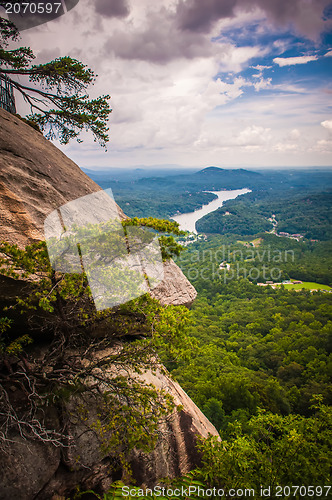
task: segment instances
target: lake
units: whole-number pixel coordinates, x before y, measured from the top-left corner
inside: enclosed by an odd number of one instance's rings
[[[222,206],[224,202],[231,199],[235,199],[237,196],[251,192],[252,191],[246,188],[242,189],[233,190],[211,191],[207,191],[215,194],[219,197],[208,204],[197,210],[193,212],[176,215],[171,218],[175,221],[178,222],[181,230],[192,232],[197,234],[195,227],[196,222],[204,216],[211,212],[215,211]]]

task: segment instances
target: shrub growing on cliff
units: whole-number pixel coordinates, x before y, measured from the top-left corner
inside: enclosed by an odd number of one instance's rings
[[[146,295],[125,304],[99,312],[95,309],[85,274],[65,274],[54,271],[49,262],[45,243],[38,243],[21,250],[17,246],[4,243],[0,245],[0,273],[21,282],[22,290],[20,295],[7,303],[3,310],[0,325],[0,444],[6,445],[12,435],[18,433],[26,439],[36,439],[58,446],[67,446],[73,438],[73,432],[78,425],[93,433],[98,439],[103,453],[124,464],[126,455],[134,446],[146,451],[153,448],[157,438],[160,419],[165,418],[174,407],[172,400],[165,392],[145,383],[141,375],[148,369],[163,371],[157,355],[163,352],[170,357],[178,355],[186,344],[184,332],[189,319],[189,312],[185,307],[163,306]],[[62,425],[52,426],[49,408],[57,408],[61,418]],[[33,340],[33,347],[27,345]],[[123,338],[130,342],[120,342]]]

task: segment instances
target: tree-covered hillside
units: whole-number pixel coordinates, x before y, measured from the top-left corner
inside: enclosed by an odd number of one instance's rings
[[[131,172],[133,176],[122,174],[118,181],[112,172],[88,171],[89,176],[104,189],[112,188],[116,201],[128,216],[169,218],[178,213],[193,212],[217,197],[207,191],[226,190],[249,188],[252,192],[224,203],[223,207],[209,214],[198,221],[196,227],[199,232],[225,234],[253,235],[259,232],[272,230],[273,226],[269,219],[274,213],[278,222],[277,231],[302,234],[311,239],[328,239],[332,236],[331,229],[332,174],[328,172],[302,171],[269,171],[255,172],[241,169],[229,170],[216,167],[209,167],[194,173],[175,174],[164,172],[163,176],[140,177],[136,170]]]
[[[285,190],[275,189],[253,192],[236,199],[227,201],[221,208],[205,216],[197,222],[196,227],[199,232],[224,234],[231,233],[242,235],[253,235],[261,231],[271,230],[273,226],[269,219],[274,215],[277,222],[276,231],[302,235],[308,238],[323,240],[332,239],[332,191],[310,192],[307,187],[306,194],[297,190]]]
[[[193,323],[191,334],[198,343],[198,347],[192,354],[190,363],[170,365],[179,381],[217,427],[227,429],[228,423],[239,419],[244,422],[260,408],[280,414],[297,413],[309,415],[313,394],[322,394],[326,403],[332,404],[332,386],[330,381],[332,324],[332,294],[305,290],[298,292],[282,288],[260,287],[234,272],[237,263],[246,264],[248,253],[255,252],[267,266],[278,267],[284,272],[309,274],[314,281],[321,282],[325,274],[332,283],[330,272],[332,261],[330,249],[331,244],[322,243],[307,248],[303,242],[291,242],[290,254],[285,254],[285,241],[270,234],[258,248],[245,247],[233,238],[215,237],[207,241],[191,244],[177,261],[200,294],[192,307]],[[219,263],[225,259],[232,264],[228,272],[219,268]],[[262,266],[262,262],[250,261],[251,267]],[[279,262],[271,262],[276,255]]]
[[[204,191],[212,191],[226,189],[236,189],[246,187],[253,188],[258,185],[265,184],[264,175],[244,170],[228,170],[215,167],[210,167],[195,173],[184,173],[180,175],[170,175],[138,178],[135,172],[132,179],[115,181],[111,174],[88,171],[89,176],[103,188],[112,188],[116,200],[120,207],[130,216],[148,217],[148,216],[165,218],[174,215],[178,212],[185,213],[193,211],[215,199],[216,195]]]

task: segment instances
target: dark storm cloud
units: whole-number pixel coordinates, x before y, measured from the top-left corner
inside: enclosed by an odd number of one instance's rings
[[[210,34],[214,26],[220,19],[231,18],[242,12],[250,12],[258,7],[264,11],[269,22],[275,26],[289,29],[292,24],[296,31],[305,36],[314,39],[325,28],[322,16],[324,9],[331,0],[179,0],[174,8],[170,9],[160,3],[160,7],[144,8],[145,20],[137,26],[133,22],[112,30],[104,47],[104,56],[112,52],[120,58],[131,60],[142,60],[160,64],[164,64],[170,61],[181,58],[189,59],[212,56],[221,51],[228,50],[221,44],[211,44]],[[99,12],[109,16],[121,15],[128,11],[127,5],[118,0],[109,2],[105,0],[96,0],[96,8]]]
[[[325,7],[331,4],[331,0],[221,0],[180,0],[177,7],[177,21],[180,28],[191,31],[198,32],[208,32],[216,21],[222,18],[233,17],[235,8],[239,8],[248,12],[258,7],[265,12],[270,21],[277,24],[286,26],[292,24],[303,34],[311,37],[320,32],[324,27],[323,14]]]
[[[215,21],[221,18],[232,17],[235,6],[236,6],[237,0],[206,0],[203,2],[200,0],[190,0],[188,1],[180,0],[177,9],[177,15],[178,23],[181,28],[193,31],[208,32]]]
[[[95,0],[94,3],[95,9],[97,13],[103,16],[111,18],[112,17],[122,18],[128,16],[130,11],[126,0]]]

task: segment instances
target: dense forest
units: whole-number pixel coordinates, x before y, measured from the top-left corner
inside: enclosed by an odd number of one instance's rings
[[[198,493],[198,487],[210,487],[213,498],[241,498],[247,495],[252,497],[308,499],[314,497],[328,498],[330,494],[332,399],[331,368],[332,330],[332,294],[324,291],[290,290],[284,286],[274,289],[270,286],[258,286],[245,275],[245,270],[266,268],[266,273],[277,266],[284,278],[310,279],[314,282],[332,284],[332,264],[331,241],[314,242],[293,240],[262,232],[253,238],[238,239],[237,235],[216,235],[191,243],[175,260],[197,289],[199,295],[190,310],[191,320],[186,330],[187,339],[181,356],[161,355],[166,366],[194,401],[220,432],[221,442],[213,438],[201,442],[202,466],[190,474],[165,485],[172,491],[176,488],[193,488],[191,496],[184,494],[176,498],[205,498]],[[126,498],[152,498],[141,489],[134,487]],[[107,498],[122,492],[123,483],[116,483]],[[241,264],[242,274],[237,272],[237,264]],[[220,263],[226,263],[230,266],[220,268]],[[163,498],[175,498],[170,493]]]
[[[219,150],[232,164],[284,160],[288,154],[291,164],[308,153],[305,163],[327,164],[325,147],[331,139],[331,121],[322,101],[330,85],[326,68],[331,52],[330,32],[332,9],[327,1],[267,2],[223,1],[130,2],[126,0],[81,2],[82,10],[67,14],[79,0],[40,3],[0,0],[7,16],[0,18],[0,87],[5,128],[0,154],[6,176],[3,184],[2,238],[0,249],[0,500],[152,500],[236,499],[305,500],[332,497],[332,169],[230,169],[212,165],[202,169],[151,169],[88,171],[89,176],[103,189],[111,188],[116,201],[128,218],[119,219],[117,208],[90,203],[86,197],[99,191],[62,152],[44,142],[38,145],[40,132],[64,145],[88,130],[104,148],[109,139],[108,118],[111,112],[109,93],[89,98],[89,87],[95,80],[94,69],[62,53],[85,54],[102,76],[96,90],[111,87],[115,111],[110,133],[115,139],[108,161],[182,156],[183,161],[198,161],[203,154],[216,159]],[[197,235],[183,233],[171,217],[196,210],[216,199],[215,191],[247,188],[247,192],[196,222]],[[85,153],[70,149],[81,163],[104,162],[88,141]],[[16,113],[14,92],[29,105],[31,115],[20,120],[6,113]],[[22,40],[38,48],[36,58],[30,47],[21,46],[15,22],[24,29],[37,26],[36,34],[29,30]],[[55,5],[67,18],[51,25],[49,15]],[[308,61],[315,65],[319,79],[313,80]],[[85,200],[73,210],[73,200]],[[288,117],[287,127],[279,125]]]
[[[74,394],[79,396],[87,391],[98,404],[99,417],[93,424],[102,438],[105,449],[127,467],[126,453],[135,448],[147,451],[152,450],[158,435],[158,422],[174,409],[173,401],[165,394],[133,381],[125,382],[121,376],[111,380],[102,372],[107,392],[104,398],[86,383],[92,368],[82,362],[84,353],[108,348],[120,339],[131,340],[119,359],[113,352],[106,362],[117,362],[125,371],[156,368],[156,359],[161,359],[171,374],[220,432],[221,441],[213,437],[198,443],[202,459],[200,468],[174,481],[165,481],[165,499],[175,498],[166,488],[184,490],[176,498],[204,498],[196,488],[205,487],[213,491],[212,498],[243,498],[245,489],[250,489],[252,497],[309,499],[315,496],[329,498],[331,477],[332,403],[331,369],[332,327],[332,243],[329,233],[331,196],[329,192],[320,193],[321,186],[313,182],[312,191],[304,196],[296,189],[289,188],[283,199],[277,187],[271,194],[269,203],[265,187],[231,201],[211,216],[219,217],[227,211],[234,215],[222,215],[229,222],[222,234],[210,234],[182,248],[178,241],[184,241],[176,223],[145,218],[124,221],[122,226],[143,226],[164,233],[160,239],[164,259],[173,258],[197,290],[199,295],[189,311],[183,307],[163,307],[146,295],[112,310],[97,313],[94,309],[85,275],[68,276],[52,272],[44,243],[21,250],[5,243],[1,246],[3,274],[18,278],[23,268],[26,277],[40,275],[43,281],[31,284],[28,293],[16,302],[4,305],[0,322],[0,362],[4,379],[2,404],[14,425],[12,387],[23,392],[28,404],[27,409],[19,408],[21,430],[27,438],[37,418],[45,433],[48,420],[39,416],[39,409],[45,410],[51,397],[60,407]],[[158,494],[147,494],[135,484],[128,489],[118,480],[104,498],[158,498]],[[297,240],[272,234],[271,209],[280,228],[298,231],[311,221],[303,238]],[[326,286],[326,290],[290,289],[281,281],[298,280]],[[51,350],[32,363],[32,351],[42,338],[50,343]],[[159,186],[160,199],[152,198],[153,188],[146,204],[160,202],[165,179],[142,180],[141,184]],[[113,334],[91,340],[90,333],[104,323]],[[178,185],[165,200],[165,205],[190,193],[182,193],[183,186]],[[89,410],[80,405],[72,410],[77,421],[84,421]],[[103,498],[92,492],[78,491],[75,498]],[[49,440],[63,440],[62,433],[46,435]],[[215,177],[216,171],[207,169],[200,177]],[[22,329],[22,317],[30,317],[27,330]],[[61,374],[58,367],[65,362],[68,368]],[[108,432],[115,436],[109,442],[103,438]],[[133,199],[143,195],[133,188]],[[204,195],[199,189],[194,204]],[[92,370],[103,368],[97,362]],[[110,243],[101,238],[101,246]],[[131,483],[129,466],[127,484]],[[45,373],[46,362],[51,369]],[[112,420],[115,413],[121,418]]]
[[[222,169],[209,168],[181,179],[142,179],[134,182],[127,192],[122,191],[125,200],[131,189],[133,204],[142,196],[142,212],[153,211],[156,200],[149,200],[149,209],[143,202],[145,192],[167,192],[168,200],[182,199],[182,192],[188,197],[199,184],[201,189],[221,189],[219,181],[223,175],[228,188],[250,187],[252,192],[225,203],[222,208],[206,216],[197,223],[197,230],[207,234],[206,239],[187,244],[185,250],[173,258],[198,291],[198,296],[191,308],[189,324],[186,328],[186,340],[181,355],[160,354],[171,374],[221,433],[221,443],[213,438],[201,442],[202,462],[200,469],[167,485],[171,487],[206,486],[223,489],[214,491],[213,498],[243,498],[245,488],[251,488],[251,494],[256,498],[262,496],[260,488],[265,485],[267,498],[309,498],[313,496],[330,497],[331,454],[330,445],[332,439],[331,422],[332,386],[331,382],[332,314],[332,295],[329,291],[332,281],[331,186],[331,174],[304,172],[282,172],[258,173],[250,179],[244,172],[227,176]],[[304,285],[261,286],[256,283],[280,283],[299,279]],[[126,498],[152,498],[134,486]],[[115,483],[108,499],[122,491],[123,483]],[[302,234],[297,240],[279,236],[280,232]],[[309,288],[323,286],[327,289],[313,291]],[[232,486],[237,488],[235,496],[230,494]],[[199,494],[193,493],[190,498],[202,498]],[[190,197],[198,202],[200,193],[197,189],[197,197]]]
[[[233,233],[241,235],[253,235],[261,231],[272,230],[272,224],[269,219],[274,215],[277,222],[277,231],[293,234],[300,234],[308,238],[323,240],[328,240],[332,238],[332,191],[317,192],[315,191],[304,194],[298,190],[282,190],[274,189],[273,191],[267,190],[249,193],[234,200],[229,200],[219,209],[205,216],[197,222],[196,227],[199,232],[217,233],[222,234]]]
[[[231,486],[235,481],[239,487],[251,486],[257,493],[260,484],[278,485],[312,484],[317,485],[330,484],[331,455],[328,442],[331,438],[332,368],[332,294],[320,291],[300,290],[288,290],[284,285],[274,290],[271,286],[261,287],[245,277],[245,269],[257,268],[260,272],[265,263],[267,275],[271,267],[278,267],[283,276],[332,284],[332,264],[331,241],[315,242],[290,240],[269,234],[262,234],[254,240],[239,241],[235,235],[211,236],[206,240],[190,244],[176,260],[198,291],[198,297],[191,309],[192,323],[189,329],[189,338],[197,344],[185,360],[167,360],[167,366],[192,398],[222,434],[222,444],[210,440],[203,445],[203,466],[195,478],[210,478],[211,484]],[[219,268],[220,262],[230,262],[230,268]],[[310,498],[311,494],[293,495],[297,498]],[[243,274],[234,272],[239,263]],[[278,498],[270,492],[269,498]]]
[[[332,324],[332,294],[305,290],[298,292],[283,288],[259,287],[241,276],[230,277],[225,281],[223,271],[216,271],[214,256],[218,250],[215,245],[211,253],[207,252],[209,246],[207,242],[192,244],[185,257],[177,261],[200,293],[192,308],[193,324],[189,332],[197,341],[198,347],[191,356],[190,363],[170,365],[180,382],[218,428],[226,431],[229,423],[240,420],[244,423],[261,408],[283,415],[291,413],[310,415],[311,398],[315,394],[322,394],[325,402],[330,405],[332,396],[330,383]],[[196,261],[198,255],[202,258]]]
[[[308,238],[327,239],[331,238],[331,202],[332,174],[327,171],[267,171],[255,172],[243,169],[229,170],[216,167],[209,167],[196,172],[170,174],[165,172],[159,176],[148,176],[148,171],[133,170],[123,174],[117,179],[112,170],[103,172],[89,172],[90,177],[104,189],[111,188],[116,201],[128,216],[169,218],[178,213],[185,213],[193,211],[215,199],[215,195],[205,191],[211,191],[249,188],[252,192],[225,203],[222,208],[202,218],[197,224],[197,231],[207,233],[253,235],[261,231],[272,230],[272,223],[268,220],[274,213],[278,222],[278,231],[305,234]]]

